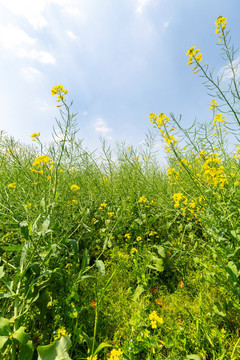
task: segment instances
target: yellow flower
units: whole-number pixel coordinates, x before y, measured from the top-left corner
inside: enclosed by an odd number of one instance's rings
[[[74,184],[70,186],[70,189],[73,191],[77,191],[81,188],[80,187]]]
[[[42,163],[45,164],[51,161],[51,157],[50,159],[47,155],[42,155],[36,158],[35,159],[32,165],[32,166],[36,166],[40,167],[40,166]]]
[[[130,239],[131,237],[131,235],[127,233],[127,234],[124,235],[125,239]]]
[[[31,136],[32,140],[35,141],[35,139],[38,139],[40,135],[40,132],[36,133],[33,133]]]
[[[202,53],[199,53],[195,58],[198,63],[202,60]]]
[[[209,108],[211,110],[215,109],[218,105],[218,103],[214,100],[212,100]]]
[[[62,92],[66,94],[68,93],[68,90],[64,90],[63,85],[58,85],[54,86],[51,90],[51,93],[53,96],[60,93],[61,94]]]
[[[136,251],[137,252],[139,251],[135,248],[132,248],[131,252],[133,255]]]
[[[62,327],[58,329],[56,335],[54,336],[54,340],[57,340],[61,338],[61,336],[71,337],[71,334],[68,334],[65,328],[63,327]]]
[[[140,197],[138,201],[139,203],[144,202],[148,201],[147,200],[147,199],[144,195]]]
[[[103,204],[100,204],[99,210],[103,210],[102,209],[107,207],[107,204],[105,203],[101,203]]]
[[[140,237],[139,235],[136,239],[137,241],[141,241],[142,239],[141,235]]]
[[[187,51],[186,55],[191,56],[189,57],[193,57],[195,54],[195,49],[194,51],[195,46],[193,46]]]
[[[119,360],[121,355],[123,354],[122,350],[118,349],[119,350],[113,349],[111,352],[109,359],[110,360]]]
[[[97,360],[97,355],[93,356],[92,355],[88,357],[87,356],[87,360]]]
[[[16,186],[16,183],[10,183],[9,185],[8,183],[8,188],[11,189],[12,188],[13,190]]]

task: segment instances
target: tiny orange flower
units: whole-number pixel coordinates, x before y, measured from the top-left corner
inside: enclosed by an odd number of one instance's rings
[[[179,287],[182,289],[184,286],[184,282],[182,281],[179,282]]]
[[[91,307],[96,307],[96,300],[91,300],[90,303]]]

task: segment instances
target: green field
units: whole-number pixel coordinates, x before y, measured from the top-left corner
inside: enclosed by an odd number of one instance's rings
[[[35,360],[122,359],[133,360],[167,359],[176,360],[240,360],[240,172],[240,148],[238,140],[240,121],[239,71],[234,64],[234,55],[226,19],[220,16],[216,23],[216,33],[219,38],[220,50],[232,75],[226,86],[203,64],[201,51],[193,47],[187,52],[189,65],[193,65],[193,71],[204,77],[205,84],[211,93],[208,123],[194,124],[190,129],[184,129],[181,121],[172,115],[149,114],[153,133],[148,133],[143,149],[135,149],[131,146],[119,145],[114,151],[103,140],[101,154],[91,153],[83,148],[82,141],[78,140],[76,115],[72,114],[70,95],[61,84],[52,88],[52,95],[57,98],[60,115],[53,133],[53,143],[42,144],[40,133],[32,134],[33,146],[22,145],[2,132],[0,141],[0,359]],[[166,150],[168,166],[161,165],[155,152],[157,142],[162,142]],[[230,149],[227,143],[229,137],[237,145]]]

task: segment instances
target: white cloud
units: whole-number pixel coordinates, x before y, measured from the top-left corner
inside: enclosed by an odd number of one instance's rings
[[[21,29],[11,24],[7,26],[0,26],[0,44],[6,49],[12,53],[17,57],[33,59],[46,64],[54,64],[56,63],[55,59],[49,52],[35,49],[34,46],[36,46],[36,39],[31,37],[25,32]]]
[[[98,118],[95,123],[94,125],[95,129],[95,131],[101,135],[101,136],[105,136],[107,135],[108,139],[111,139],[112,137],[108,135],[109,134],[112,130],[111,128],[107,127],[106,123],[102,118]]]
[[[23,68],[21,69],[21,73],[23,74],[25,79],[28,81],[35,81],[35,79],[41,75],[41,72],[38,70],[32,67],[26,67],[28,68]]]
[[[70,30],[66,31],[67,34],[71,39],[76,40],[77,38],[77,36]]]
[[[33,45],[36,43],[36,39],[35,39],[31,37],[25,32],[19,28],[14,26],[11,24],[7,26],[0,26],[0,42],[4,47],[8,49],[13,50],[20,47],[20,46],[29,45]]]
[[[166,29],[168,27],[170,22],[169,21],[165,21],[163,24],[163,28]]]
[[[226,81],[231,80],[233,77],[232,71],[230,67],[230,64],[225,65],[227,66],[222,67],[218,73],[218,76],[223,78],[221,79],[224,81]],[[232,64],[233,64],[234,72],[235,70],[235,75],[238,80],[240,79],[240,56],[234,60]]]
[[[142,13],[143,13],[144,8],[150,3],[153,1],[151,0],[139,0],[137,1],[136,12],[141,14]]]
[[[39,0],[35,1],[31,0],[20,0],[22,1],[16,0],[0,0],[0,4],[16,15],[21,16],[27,19],[28,22],[32,25],[34,29],[40,29],[47,25],[47,21],[46,19],[41,13],[46,9],[48,2],[47,0]]]
[[[27,58],[31,59],[36,60],[42,63],[47,64],[55,65],[56,61],[54,57],[48,52],[39,50],[31,49],[33,50],[27,50],[22,48],[22,49],[19,50],[18,56],[23,58]]]

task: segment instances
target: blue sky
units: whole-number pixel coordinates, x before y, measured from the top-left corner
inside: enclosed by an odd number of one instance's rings
[[[16,138],[26,143],[31,143],[30,134],[40,131],[42,141],[50,141],[55,117],[59,117],[55,99],[51,94],[52,85],[62,84],[69,92],[68,99],[74,101],[73,111],[78,113],[79,137],[84,139],[84,144],[93,149],[99,145],[99,136],[105,137],[112,146],[118,141],[137,146],[143,142],[147,130],[152,128],[148,117],[150,112],[182,114],[182,124],[188,127],[196,117],[200,121],[211,120],[211,112],[208,108],[211,100],[198,75],[194,75],[187,63],[186,51],[195,44],[203,52],[203,62],[209,64],[218,73],[225,63],[220,59],[214,22],[219,15],[227,17],[233,41],[239,46],[240,30],[239,25],[240,2],[231,0],[225,1],[205,0],[199,1],[187,0],[22,0],[0,0],[0,43],[1,55],[0,62],[1,74],[0,101],[1,107],[0,128]]]

